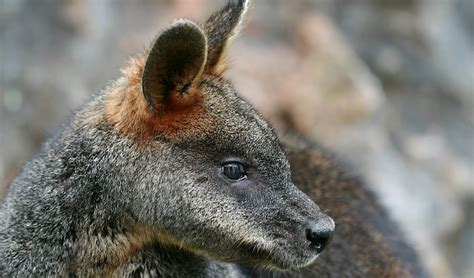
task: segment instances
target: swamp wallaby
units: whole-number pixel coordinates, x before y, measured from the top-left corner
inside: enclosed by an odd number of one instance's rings
[[[238,96],[229,81],[222,76],[226,68],[225,53],[229,43],[243,26],[250,5],[249,1],[230,1],[225,8],[211,16],[202,27],[188,20],[178,20],[160,34],[147,53],[131,60],[120,79],[77,111],[66,126],[44,144],[40,152],[28,163],[13,182],[0,210],[0,275],[5,276],[103,276],[213,277],[275,274],[254,269],[271,269],[275,271],[301,268],[310,265],[330,242],[335,226],[334,221],[292,183],[290,167],[293,162],[294,180],[303,184],[302,188],[316,200],[321,200],[342,223],[354,221],[354,225],[343,225],[343,236],[335,236],[336,249],[321,256],[320,262],[305,270],[287,274],[302,275],[313,273],[337,277],[355,275],[400,275],[406,272],[402,261],[376,230],[365,221],[373,207],[376,215],[378,209],[372,199],[356,192],[366,192],[355,182],[342,191],[345,184],[341,173],[323,165],[333,165],[329,157],[315,158],[317,150],[288,148],[291,160],[290,164],[280,143],[272,129],[245,100]],[[333,196],[327,185],[343,187]],[[324,182],[325,177],[333,178],[332,182]]]
[[[203,27],[188,20],[178,20],[160,34],[147,54],[134,59],[123,71],[123,77],[77,112],[61,131],[43,145],[40,151],[13,182],[1,209],[0,246],[0,269],[2,274],[24,276],[74,275],[81,276],[124,275],[138,272],[145,267],[159,276],[207,276],[237,273],[236,265],[216,262],[238,262],[253,266],[283,269],[302,267],[312,263],[329,242],[335,226],[334,221],[292,183],[289,163],[273,130],[244,99],[238,96],[229,81],[221,76],[225,68],[225,53],[229,42],[241,28],[249,7],[249,1],[230,2],[227,7],[210,17]],[[147,256],[151,252],[157,256]]]

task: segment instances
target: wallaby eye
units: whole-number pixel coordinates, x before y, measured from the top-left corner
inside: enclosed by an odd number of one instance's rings
[[[238,181],[243,180],[247,178],[246,174],[245,167],[242,163],[236,162],[228,162],[222,166],[222,173],[229,179],[233,181]]]

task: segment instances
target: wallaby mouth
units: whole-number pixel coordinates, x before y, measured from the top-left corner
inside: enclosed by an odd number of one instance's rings
[[[318,217],[312,219],[308,219],[304,224],[299,226],[295,231],[284,236],[279,235],[270,246],[273,248],[265,249],[257,248],[254,246],[247,246],[248,250],[252,253],[251,257],[264,259],[258,263],[261,267],[273,269],[279,271],[286,271],[306,267],[312,264],[329,245],[335,230],[335,223],[329,216],[320,213]]]

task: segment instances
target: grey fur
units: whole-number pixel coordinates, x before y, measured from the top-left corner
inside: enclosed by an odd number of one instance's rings
[[[198,276],[210,276],[236,273],[237,266],[223,262],[238,262],[246,265],[284,269],[303,266],[313,261],[316,255],[306,238],[304,226],[308,221],[319,222],[333,230],[335,223],[292,183],[288,161],[273,130],[246,101],[239,97],[228,81],[209,70],[200,76],[199,61],[205,61],[206,44],[200,42],[198,47],[184,38],[204,36],[197,25],[181,21],[173,25],[158,38],[147,59],[142,82],[147,91],[129,103],[124,99],[137,92],[128,90],[133,78],[122,78],[75,113],[70,122],[56,135],[45,143],[40,151],[13,182],[1,210],[0,245],[0,269],[2,274],[23,276],[28,275],[82,276],[115,275],[120,276],[136,273],[164,276],[175,276],[193,273]],[[175,113],[178,107],[167,112],[171,95],[180,101],[192,94],[190,90],[199,90],[199,107],[213,126],[206,126],[186,114],[170,127],[165,125],[162,133],[151,128],[161,125],[168,113]],[[151,127],[139,126],[134,136],[117,128],[108,112],[111,96],[125,97],[110,109],[127,109],[132,118],[141,115],[154,115]],[[228,160],[238,160],[247,165],[248,180],[232,183],[221,176],[221,165]],[[160,64],[164,56],[176,54],[174,44],[195,59],[175,63],[171,60]],[[145,96],[155,109],[158,102],[163,109],[152,111],[137,105]],[[151,140],[137,140],[146,128],[154,132]],[[129,123],[127,119],[118,119],[129,129],[132,125],[145,125],[145,120]],[[183,87],[183,80],[193,81],[193,85]],[[231,12],[242,13],[243,9],[229,8]],[[240,1],[236,7],[248,6],[246,2]],[[181,121],[191,123],[180,128]],[[150,82],[160,83],[152,86]]]
[[[304,226],[310,221],[334,230],[334,222],[307,196],[293,184],[288,160],[274,131],[247,101],[238,96],[229,81],[221,76],[225,63],[225,51],[229,42],[242,27],[251,1],[231,1],[222,11],[211,16],[202,29],[191,21],[181,20],[170,26],[155,42],[147,56],[143,76],[139,66],[127,68],[122,78],[77,111],[61,131],[44,143],[39,153],[25,165],[21,173],[13,182],[0,210],[0,276],[35,276],[190,277],[275,276],[277,270],[292,269],[284,275],[308,277],[314,274],[339,277],[354,276],[393,277],[411,273],[421,273],[416,261],[412,267],[405,260],[416,260],[416,254],[404,242],[371,195],[358,180],[347,178],[331,157],[321,154],[319,148],[298,147],[298,142],[286,142],[295,176],[301,187],[314,200],[319,200],[334,211],[343,229],[334,239],[339,249],[322,253],[323,259],[301,271],[296,269],[310,264],[317,257],[306,239]],[[221,165],[230,160],[242,161],[247,167],[247,181],[231,182],[222,176]]]

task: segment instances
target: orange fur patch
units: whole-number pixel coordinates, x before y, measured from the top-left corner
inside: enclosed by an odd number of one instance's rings
[[[203,98],[197,84],[193,84],[186,92],[182,93],[176,90],[170,93],[161,106],[158,112],[148,104],[142,92],[141,76],[143,72],[145,61],[144,56],[139,57],[131,60],[128,66],[122,70],[123,78],[119,79],[116,86],[109,92],[106,98],[105,109],[106,118],[113,126],[119,132],[135,139],[142,141],[152,140],[155,136],[159,135],[169,139],[173,139],[177,140],[189,138],[195,138],[204,132],[206,128],[212,125],[212,117],[206,114],[206,111]]]

